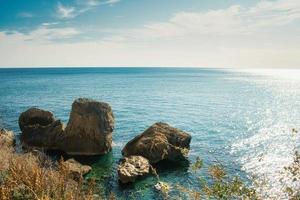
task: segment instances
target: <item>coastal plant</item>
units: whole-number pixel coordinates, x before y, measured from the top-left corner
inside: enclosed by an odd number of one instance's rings
[[[290,200],[300,200],[300,153],[297,151],[295,151],[294,156],[293,163],[288,166],[284,168],[288,174],[291,180],[292,186],[286,186],[285,190]]]
[[[156,185],[155,183],[155,187],[162,195],[163,199],[168,199],[170,190],[171,190],[171,186],[166,182],[159,181]]]
[[[204,169],[203,167],[204,165],[202,160],[198,157],[194,163],[190,166],[192,172],[196,174],[198,170],[206,171],[208,175],[198,177],[199,186],[195,188],[191,188],[184,186],[181,184],[175,184],[173,192],[174,196],[169,195],[167,199],[195,199],[193,200],[202,199],[229,199],[242,199],[255,200],[266,199],[256,192],[256,188],[264,187],[264,182],[256,182],[255,178],[251,179],[253,186],[249,185],[246,181],[242,179],[238,176],[232,176],[229,174],[227,174],[224,168],[221,163],[214,164]],[[294,158],[293,162],[288,166],[283,169],[287,171],[286,176],[290,181],[291,185],[283,185],[286,199],[291,200],[300,200],[300,153],[297,151],[295,151]],[[267,199],[274,199],[274,197],[268,197]],[[168,191],[170,195],[172,192]],[[166,197],[163,193],[162,196]]]
[[[226,173],[223,166],[219,164],[215,164],[207,167],[207,172],[209,176],[198,176],[199,184],[199,188],[190,188],[186,187],[181,184],[175,184],[172,188],[168,183],[164,183],[164,185],[168,185],[167,193],[162,187],[157,188],[161,193],[164,199],[195,199],[193,200],[204,199],[247,199],[252,200],[259,199],[254,189],[248,186],[243,180],[236,176],[233,177]],[[203,161],[198,157],[195,162],[191,166],[192,172],[196,174],[197,171],[203,169]],[[171,189],[173,188],[173,196],[165,194],[171,194]],[[158,186],[158,184],[155,185]]]
[[[203,160],[201,159],[199,158],[201,157],[197,157],[195,162],[192,164],[191,169],[192,169],[194,173],[198,170],[202,168],[203,164]]]
[[[5,167],[0,168],[1,179],[0,186],[0,194],[1,200],[75,200],[85,199],[90,200],[94,199],[94,189],[95,185],[93,181],[86,182],[81,178],[80,180],[76,181],[72,179],[68,168],[60,162],[53,162],[43,154],[37,155],[32,153],[20,154],[15,153],[7,149],[1,148],[0,151],[0,159]]]

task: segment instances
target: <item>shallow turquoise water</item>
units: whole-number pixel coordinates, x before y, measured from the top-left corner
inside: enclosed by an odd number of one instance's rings
[[[87,97],[110,103],[115,114],[116,126],[113,136],[114,145],[112,153],[100,158],[92,164],[94,169],[90,176],[98,177],[105,180],[108,186],[105,192],[113,191],[123,198],[150,199],[158,196],[153,189],[156,179],[150,176],[129,187],[118,186],[116,174],[116,165],[121,156],[120,150],[128,141],[154,123],[161,120],[192,134],[191,150],[189,156],[189,162],[193,162],[197,156],[201,157],[207,165],[218,161],[222,162],[231,174],[240,173],[244,178],[248,175],[258,175],[264,171],[270,179],[270,186],[274,195],[280,195],[280,191],[276,187],[279,170],[292,161],[290,155],[294,149],[299,147],[299,137],[292,135],[292,128],[300,129],[300,82],[295,73],[300,75],[299,71],[279,73],[275,74],[228,70],[176,68],[60,68],[58,69],[0,69],[0,125],[19,133],[18,122],[18,117],[21,112],[33,106],[52,111],[56,116],[66,123],[68,119],[72,101],[79,97]],[[164,168],[160,170],[160,176],[162,180],[174,184],[179,183],[189,187],[197,187],[196,176],[187,165],[179,166],[172,165],[171,169]],[[267,193],[270,189],[261,192]]]

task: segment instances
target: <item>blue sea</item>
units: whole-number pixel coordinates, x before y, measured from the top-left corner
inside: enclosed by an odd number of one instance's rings
[[[116,170],[117,164],[121,156],[121,150],[128,141],[154,123],[159,121],[166,122],[191,134],[192,136],[191,148],[188,160],[191,164],[199,157],[204,160],[204,168],[195,174],[187,164],[160,167],[159,174],[162,181],[167,182],[173,187],[178,184],[191,188],[198,188],[198,176],[208,176],[205,170],[209,164],[222,163],[229,175],[238,175],[248,180],[251,176],[266,177],[266,188],[256,188],[262,195],[275,196],[279,198],[284,198],[280,185],[283,167],[291,163],[294,150],[299,149],[300,142],[299,138],[300,131],[296,134],[291,129],[300,129],[300,70],[234,70],[187,68],[61,68],[13,69],[0,69],[0,126],[10,129],[19,135],[18,118],[20,113],[33,106],[52,111],[56,117],[67,123],[72,103],[76,98],[85,97],[109,103],[112,107],[115,117],[115,129],[113,133],[113,148],[112,152],[91,162],[93,170],[88,176],[104,181],[103,192],[107,194],[112,191],[119,197],[125,199],[155,199],[160,198],[154,188],[157,181],[153,176],[146,177],[129,186],[120,186],[117,181]]]

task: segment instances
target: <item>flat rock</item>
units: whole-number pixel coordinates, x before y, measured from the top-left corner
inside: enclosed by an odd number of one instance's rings
[[[123,183],[127,183],[134,182],[138,177],[143,176],[147,174],[149,174],[150,169],[150,165],[148,160],[145,158],[141,156],[130,156],[122,159],[122,160],[118,167],[118,174],[119,180]]]
[[[83,98],[79,98],[73,102],[69,121],[65,130],[62,144],[60,145],[62,150],[70,155],[100,155],[105,154],[111,150],[112,146],[112,134],[114,127],[114,116],[111,108],[109,104],[103,102],[99,102],[89,99]]]
[[[127,157],[131,155],[139,155],[144,157],[148,159],[150,163],[156,163],[162,160],[172,160],[176,161],[178,159],[184,158],[187,156],[191,139],[191,135],[183,131],[173,127],[165,123],[159,122],[154,124],[141,134],[137,136],[126,144],[122,151],[123,156]]]
[[[66,161],[62,162],[62,165],[66,167],[68,170],[71,177],[76,180],[80,179],[83,175],[85,175],[91,171],[92,169],[91,167],[87,165],[83,165],[75,160],[73,159],[69,159]]]
[[[19,118],[19,126],[22,132],[20,137],[22,145],[25,147],[36,148],[41,148],[46,150],[51,149],[58,149],[57,142],[62,136],[64,127],[62,122],[56,119],[52,113],[48,111],[36,108],[31,108],[21,114]]]

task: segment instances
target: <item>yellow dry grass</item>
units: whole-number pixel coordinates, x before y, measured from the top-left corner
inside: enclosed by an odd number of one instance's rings
[[[75,181],[69,176],[69,170],[61,162],[55,163],[51,161],[43,155],[35,155],[31,153],[23,154],[17,154],[8,148],[2,147],[0,149],[0,159],[1,163],[0,168],[0,200],[15,200],[19,199],[42,200],[78,200],[85,199],[89,200],[94,199],[93,190],[93,183],[86,185],[83,180]]]

